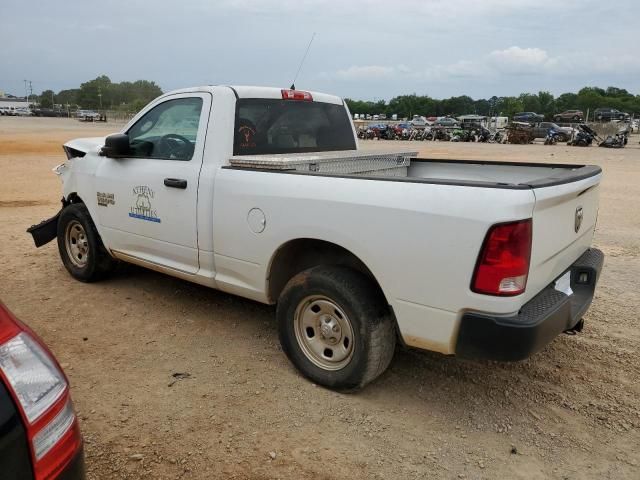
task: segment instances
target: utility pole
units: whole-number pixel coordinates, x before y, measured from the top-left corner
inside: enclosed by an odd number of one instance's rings
[[[25,96],[27,101],[27,106],[29,103],[29,96],[28,92],[27,85],[28,80],[24,79]]]
[[[98,86],[98,94],[99,100],[100,110],[102,110],[102,97],[101,88],[102,87]]]

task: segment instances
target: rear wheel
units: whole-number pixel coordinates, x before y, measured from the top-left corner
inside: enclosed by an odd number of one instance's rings
[[[393,356],[395,345],[395,326],[388,307],[377,285],[363,274],[345,267],[333,266],[318,266],[300,273],[288,282],[278,301],[277,313],[280,342],[285,353],[300,372],[315,383],[337,390],[356,390],[371,382],[386,370]]]
[[[115,266],[116,262],[105,249],[85,204],[78,203],[66,206],[59,217],[57,231],[57,240],[59,252],[64,266],[73,277],[84,282],[98,281],[112,271]]]

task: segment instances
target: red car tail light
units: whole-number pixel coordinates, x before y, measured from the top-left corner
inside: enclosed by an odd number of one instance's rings
[[[51,479],[64,468],[81,447],[82,442],[77,420],[72,405],[66,378],[48,349],[21,324],[13,319],[10,313],[0,303],[0,343],[0,373],[0,381],[6,384],[23,418],[31,450],[36,480]],[[10,339],[6,333],[10,331],[14,334]]]
[[[483,294],[501,296],[513,296],[521,294],[525,291],[529,271],[532,240],[532,223],[531,219],[495,225],[491,227],[486,236],[478,259],[471,286],[472,291]]]
[[[282,99],[287,100],[309,101],[313,101],[312,95],[308,92],[304,91],[285,89],[281,90],[282,95]]]

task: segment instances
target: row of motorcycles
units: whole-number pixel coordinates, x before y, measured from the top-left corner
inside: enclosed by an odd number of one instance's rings
[[[504,143],[506,140],[506,135],[500,131],[493,132],[482,126],[475,127],[471,129],[449,129],[442,127],[427,127],[420,129],[402,125],[375,125],[366,127],[359,127],[358,132],[358,138],[363,139],[399,140],[418,141],[437,140],[441,141],[464,142]]]
[[[586,124],[582,123],[575,128],[573,134],[567,143],[567,145],[575,147],[590,147],[595,140],[599,147],[610,148],[623,148],[629,141],[630,128],[627,126],[620,127],[614,135],[609,135],[604,139],[599,136],[593,129]],[[560,132],[552,128],[550,128],[544,140],[544,145],[555,145],[564,135]]]
[[[622,148],[627,145],[630,132],[629,126],[620,127],[614,135],[609,135],[603,140],[592,128],[585,124],[580,124],[575,128],[571,137],[566,145],[585,147],[591,146],[596,141],[599,147],[610,148]],[[564,134],[552,128],[548,132],[544,142],[545,145],[554,145],[563,138]]]
[[[481,125],[475,125],[471,128],[459,128],[453,129],[435,126],[428,126],[424,128],[415,128],[407,124],[389,125],[381,124],[358,128],[358,138],[365,139],[399,140],[418,141],[434,140],[458,142],[507,143],[508,134],[500,130],[493,132]],[[571,137],[567,140],[567,133],[550,128],[544,140],[544,145],[554,145],[565,140],[569,146],[589,147],[595,142],[598,146],[606,148],[622,148],[627,145],[630,129],[627,125],[620,127],[616,133],[603,139],[592,128],[585,124],[579,124],[573,131]]]

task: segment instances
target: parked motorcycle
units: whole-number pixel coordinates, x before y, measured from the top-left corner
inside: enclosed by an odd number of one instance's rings
[[[564,139],[565,134],[554,128],[549,128],[549,129],[545,138],[544,143],[546,145],[556,145],[563,137]]]
[[[571,140],[566,144],[572,146],[579,146],[584,147],[591,146],[593,140],[599,138],[596,132],[585,124],[579,124]]]
[[[628,142],[629,129],[626,126],[621,128],[617,131],[615,135],[610,135],[606,137],[606,139],[599,144],[600,147],[611,148],[623,148]]]

